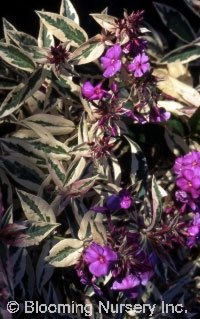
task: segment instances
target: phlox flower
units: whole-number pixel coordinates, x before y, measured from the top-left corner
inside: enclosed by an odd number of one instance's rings
[[[198,198],[200,195],[200,176],[196,176],[194,170],[188,169],[184,169],[181,177],[177,179],[176,184],[179,188],[186,192],[191,194],[192,198]]]
[[[121,69],[121,63],[120,58],[122,51],[122,50],[119,44],[115,44],[115,45],[107,50],[105,56],[100,59],[102,64],[105,71],[104,70],[103,76],[107,78],[111,77],[117,72]]]
[[[88,81],[86,82],[85,82],[82,88],[82,95],[90,100],[101,100],[104,96],[109,97],[110,97],[110,94],[105,90],[101,88],[103,82],[101,82],[97,85],[95,87]]]
[[[96,243],[92,243],[90,247],[86,249],[84,257],[85,262],[89,264],[89,269],[91,273],[97,277],[106,276],[109,272],[112,266],[117,260],[118,259],[117,255],[109,246],[105,246],[103,247]]]
[[[134,76],[137,77],[142,77],[144,73],[146,73],[149,68],[150,65],[148,61],[149,61],[149,57],[144,53],[140,54],[138,54],[134,59],[132,63],[128,65],[128,68],[129,72],[133,72]]]

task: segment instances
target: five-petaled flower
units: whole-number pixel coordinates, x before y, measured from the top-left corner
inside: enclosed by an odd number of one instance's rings
[[[91,273],[97,277],[105,276],[109,273],[111,268],[117,260],[118,259],[117,255],[109,246],[105,246],[103,247],[96,243],[92,243],[90,247],[86,249],[84,256],[84,260],[89,264],[89,269]]]
[[[193,199],[194,198],[198,198],[200,195],[200,189],[199,191],[200,185],[200,176],[197,176],[194,171],[195,170],[188,169],[184,169],[181,177],[177,179],[176,184],[177,186],[186,192],[190,193]]]
[[[115,45],[107,50],[105,56],[100,59],[103,65],[104,70],[105,70],[103,74],[106,78],[112,77],[113,75],[121,69],[121,65],[120,57],[122,53],[122,50],[119,44],[115,44]]]
[[[102,86],[103,82],[101,82],[94,87],[88,80],[87,82],[85,82],[82,88],[82,95],[88,99],[89,100],[101,100],[104,96],[109,97],[111,96],[107,91],[102,88]]]
[[[138,54],[134,59],[132,63],[128,65],[128,70],[133,73],[135,77],[142,77],[144,73],[146,73],[149,68],[150,65],[148,61],[149,61],[149,57],[144,53],[140,54]]]

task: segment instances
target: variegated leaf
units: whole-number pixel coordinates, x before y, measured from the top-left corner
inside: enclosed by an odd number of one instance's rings
[[[81,255],[81,254],[83,250],[83,242],[77,239],[76,239],[70,238],[72,239],[66,239],[62,240],[55,245],[50,251],[48,256],[44,259],[52,265],[56,267],[67,267],[76,264]]]
[[[66,148],[65,144],[55,140],[53,143],[47,139],[41,138],[35,141],[30,141],[30,144],[36,148],[36,150],[38,150],[46,154],[49,154],[54,158],[58,160],[63,160],[67,161],[71,158],[67,149]]]
[[[23,210],[26,217],[29,221],[40,222],[45,222],[56,223],[56,220],[55,215],[50,205],[43,199],[39,197],[25,192],[20,190],[17,191],[17,192],[20,199]]]
[[[44,222],[39,222],[27,221],[23,224],[25,224],[27,228],[26,233],[27,237],[28,236],[24,241],[21,246],[24,247],[28,247],[33,245],[37,245],[52,232],[60,225],[58,224],[56,224]]]
[[[39,48],[48,47],[54,46],[55,45],[53,36],[51,32],[50,33],[48,29],[42,22],[41,20],[40,22],[40,27],[38,39],[38,44]]]
[[[83,113],[80,120],[79,124],[78,133],[78,144],[81,144],[87,142],[85,143],[89,142],[88,133],[87,118],[87,114],[88,113],[84,112]]]
[[[62,75],[60,75],[58,79],[56,76],[52,74],[52,85],[59,94],[64,98],[68,98],[73,101],[74,100],[79,102],[80,89],[81,88],[66,76]]]
[[[13,89],[6,97],[4,101],[2,103],[0,107],[0,118],[7,116],[17,110],[21,105],[22,104],[21,99],[22,94],[24,87],[25,86],[21,83]]]
[[[84,239],[89,237],[91,233],[90,221],[92,217],[94,214],[94,212],[92,211],[88,211],[84,216],[81,221],[80,226],[79,233],[78,231],[78,236],[80,240],[84,240]]]
[[[60,160],[68,160],[71,158],[69,154],[69,148],[63,143],[55,139],[48,129],[36,123],[24,120],[20,122],[22,123],[21,124],[32,129],[40,138],[32,140],[28,142],[35,147],[35,149],[45,154],[45,155],[42,156],[46,156],[46,154],[51,154],[52,157],[57,159]]]
[[[177,10],[172,7],[165,4],[154,2],[154,5],[163,22],[171,32],[175,35],[181,40],[188,43],[189,42],[193,41],[195,38],[195,34],[190,24],[183,14],[182,14]]]
[[[73,196],[77,196],[82,195],[88,192],[93,186],[98,176],[97,174],[96,176],[92,176],[94,177],[87,178],[77,181],[70,185],[70,188],[68,192],[68,195]]]
[[[68,134],[72,132],[75,128],[75,126],[73,122],[64,118],[63,116],[59,116],[48,114],[36,114],[26,118],[26,121],[31,122],[33,122],[45,127],[54,135],[59,135]]]
[[[23,157],[27,159],[27,161],[30,161],[34,164],[38,166],[43,166],[46,164],[45,161],[44,156],[41,156],[41,152],[37,150],[27,141],[20,138],[10,137],[12,138],[4,138],[0,139],[1,143],[2,146],[5,151],[10,154],[15,153],[21,154]]]
[[[40,68],[39,68],[34,72],[33,72],[26,82],[25,81],[23,92],[22,90],[21,100],[24,101],[26,100],[34,94],[41,86],[41,85],[46,77],[47,73],[47,69],[44,67]]]
[[[36,63],[46,64],[45,63],[47,62],[48,54],[47,50],[44,49],[37,46],[27,45],[21,45],[22,49],[28,53]]]
[[[161,59],[159,62],[163,64],[173,63],[178,62],[182,62],[180,63],[185,64],[195,60],[199,59],[200,55],[200,42],[192,42],[192,43],[180,47],[168,53],[163,57]]]
[[[100,26],[108,31],[112,32],[116,32],[115,31],[117,27],[116,21],[116,17],[105,14],[90,14],[99,25],[100,23]]]
[[[21,156],[17,156],[11,155],[13,156],[1,156],[0,159],[0,166],[4,168],[6,170],[7,174],[11,176],[16,182],[30,190],[35,191],[37,191],[39,187],[43,181],[45,177],[42,171],[34,165],[32,163],[28,162]]]
[[[14,79],[2,76],[0,76],[0,89],[3,90],[11,90],[15,88],[18,84],[19,83],[15,80]]]
[[[49,281],[53,274],[54,270],[54,269],[46,260],[45,262],[45,258],[48,254],[50,250],[53,246],[55,243],[55,241],[53,240],[47,240],[47,241],[42,248],[36,267],[36,282],[37,290],[38,290],[40,294],[42,290],[44,285]]]
[[[28,45],[37,46],[38,44],[36,39],[32,36],[23,32],[20,32],[16,30],[12,30],[8,31],[8,33],[9,36],[13,41],[16,45],[20,47],[22,45]]]
[[[125,137],[129,144],[131,149],[131,171],[130,175],[132,183],[134,184],[136,181],[141,180],[145,181],[145,180],[147,177],[147,162],[144,156],[142,151],[138,145],[129,138],[126,135]]]
[[[60,13],[62,15],[67,17],[72,20],[79,25],[80,24],[79,21],[79,17],[71,1],[69,0],[62,0],[61,4]]]
[[[7,96],[1,105],[0,110],[0,118],[3,117],[7,116],[14,112],[22,105],[24,101],[34,94],[40,87],[44,80],[46,76],[46,72],[47,72],[45,68],[40,68],[31,74],[31,75],[27,80],[25,84],[20,83],[20,84],[11,91]]]
[[[66,187],[70,185],[76,181],[77,181],[80,176],[82,175],[83,171],[86,166],[86,162],[85,158],[81,157],[82,158],[75,158],[71,164],[70,164],[66,173],[65,182],[64,181],[65,187]]]
[[[0,56],[4,61],[13,66],[22,70],[24,70],[28,72],[32,72],[35,69],[36,65],[34,61],[31,58],[23,49],[19,49],[19,48],[11,44],[0,43]]]
[[[55,183],[59,188],[63,188],[65,178],[66,174],[65,170],[61,163],[57,160],[48,156],[47,159],[47,164],[49,172],[52,178]]]
[[[95,219],[96,220],[90,220],[91,233],[93,238],[93,241],[100,244],[100,245],[104,246],[107,242],[107,237],[106,230],[102,222],[103,218],[103,215],[98,213]]]
[[[3,25],[4,35],[6,42],[7,43],[11,43],[12,45],[13,41],[10,41],[10,39],[8,35],[8,31],[17,31],[15,27],[8,21],[4,18],[2,19],[3,21]]]
[[[110,181],[118,186],[120,186],[121,178],[121,168],[117,159],[114,155],[112,155],[107,158],[107,159],[110,166],[111,179],[112,180]]]
[[[6,207],[10,206],[12,203],[12,199],[13,193],[12,189],[11,184],[9,181],[9,180],[6,175],[3,169],[0,169],[0,187],[2,191],[3,189],[4,200],[6,204]]]
[[[53,35],[61,41],[64,42],[70,41],[71,45],[76,46],[80,46],[83,42],[87,41],[87,37],[88,38],[86,33],[80,26],[70,19],[66,17],[61,16],[58,14],[53,13],[49,12],[37,11],[36,12],[42,21],[43,23]]]
[[[74,51],[70,57],[70,61],[75,64],[79,65],[89,63],[97,59],[103,54],[105,47],[105,45],[102,40],[102,36],[99,34],[98,34],[84,43]]]
[[[162,198],[166,196],[167,195],[165,191],[159,186],[156,180],[155,176],[153,176],[152,181],[152,219],[151,223],[147,230],[148,231],[152,230],[157,224],[160,221],[163,208],[162,207]]]

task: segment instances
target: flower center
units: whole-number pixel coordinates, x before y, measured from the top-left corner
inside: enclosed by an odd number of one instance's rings
[[[192,183],[190,182],[188,182],[188,186],[191,187],[192,187]]]
[[[111,61],[111,65],[113,65],[115,63],[115,59],[112,59]]]
[[[197,165],[197,161],[193,161],[192,164],[192,166],[196,166]]]
[[[101,88],[97,88],[95,91],[96,94],[100,94],[102,91],[102,89]]]
[[[99,257],[99,262],[103,264],[107,261],[106,260],[104,256],[102,255],[100,256]]]

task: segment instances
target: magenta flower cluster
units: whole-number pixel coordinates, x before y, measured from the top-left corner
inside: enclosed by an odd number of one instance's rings
[[[200,210],[200,200],[199,202],[200,194],[200,152],[193,151],[183,156],[176,159],[174,167],[174,171],[177,175],[176,184],[178,188],[175,194],[177,201],[183,204],[182,210],[188,206],[194,211]]]

